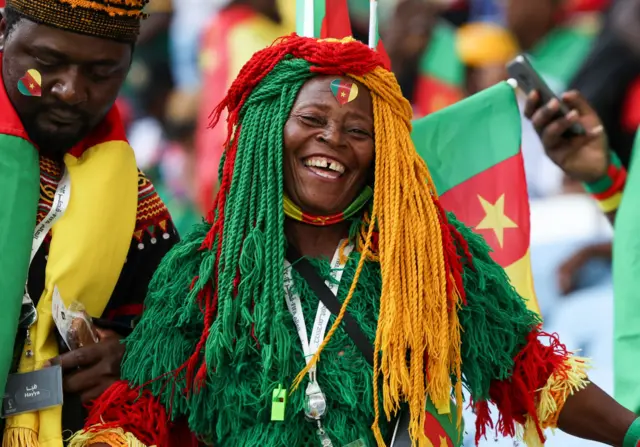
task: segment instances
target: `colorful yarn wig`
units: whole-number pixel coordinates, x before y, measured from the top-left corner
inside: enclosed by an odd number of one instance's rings
[[[309,365],[313,365],[336,330],[348,305],[367,255],[376,251],[381,263],[382,290],[374,360],[374,390],[382,376],[383,408],[388,418],[404,399],[411,405],[411,433],[417,439],[424,424],[424,410],[428,394],[438,408],[450,408],[451,376],[456,377],[456,394],[462,402],[460,330],[456,311],[462,300],[462,268],[452,241],[458,237],[441,209],[426,165],[416,152],[410,137],[412,108],[403,95],[393,74],[383,68],[383,58],[364,45],[349,38],[339,41],[304,38],[293,35],[254,55],[241,71],[223,102],[213,111],[214,126],[223,109],[228,109],[229,146],[221,177],[221,190],[207,219],[213,225],[203,247],[214,252],[213,276],[198,279],[199,298],[205,309],[205,327],[199,344],[186,365],[188,386],[203,384],[208,368],[216,368],[217,350],[238,344],[243,335],[236,333],[237,318],[249,329],[257,346],[262,346],[265,365],[290,354],[281,341],[285,334],[271,333],[268,321],[290,318],[282,300],[285,246],[282,167],[283,129],[300,87],[312,77],[321,74],[350,76],[370,89],[373,103],[376,144],[374,201],[359,266],[341,312]],[[266,262],[261,276],[242,268],[243,260],[252,258],[260,240]],[[376,417],[373,429],[378,433],[378,392],[374,391]],[[249,326],[250,317],[241,317],[252,308],[259,320]],[[415,259],[414,268],[407,269],[398,259]],[[298,387],[309,366],[296,377],[294,388]],[[377,250],[372,245],[373,231],[379,231]],[[257,135],[264,129],[268,129],[267,143]],[[220,334],[211,335],[213,326],[225,328]],[[227,202],[235,205],[227,210]]]
[[[478,437],[491,422],[486,401],[493,400],[500,410],[499,432],[514,435],[516,422],[527,427],[525,436],[533,446],[543,438],[541,427],[552,426],[568,394],[585,385],[583,368],[554,337],[551,344],[540,343],[539,321],[510,285],[505,273],[490,257],[485,242],[441,209],[428,169],[416,151],[410,137],[412,110],[378,53],[350,38],[319,40],[290,35],[258,53],[244,66],[225,98],[211,116],[215,126],[223,110],[228,110],[228,138],[221,173],[221,187],[206,223],[200,226],[166,257],[152,282],[143,320],[129,339],[122,375],[134,385],[145,388],[141,394],[118,383],[96,402],[88,421],[87,431],[76,436],[71,446],[82,446],[86,440],[111,435],[122,445],[166,445],[166,429],[159,421],[166,410],[172,419],[187,416],[190,430],[210,443],[218,436],[232,445],[238,440],[225,435],[241,425],[259,424],[254,420],[243,420],[242,407],[215,420],[211,408],[225,406],[226,390],[211,386],[217,371],[227,373],[233,401],[263,416],[262,403],[278,383],[290,385],[295,342],[288,328],[291,318],[284,303],[283,286],[286,243],[283,183],[283,130],[299,90],[311,78],[318,75],[348,76],[362,83],[372,94],[375,132],[375,181],[372,207],[360,224],[357,251],[345,269],[345,278],[351,279],[341,310],[309,366],[298,373],[291,387],[295,390],[334,336],[353,297],[355,302],[375,302],[377,314],[373,376],[362,395],[371,397],[374,409],[372,430],[378,446],[384,445],[381,412],[389,419],[404,402],[410,408],[410,432],[416,446],[431,445],[424,432],[428,399],[441,414],[449,412],[452,394],[458,404],[457,425],[461,420],[463,377],[479,412]],[[282,439],[268,438],[276,425],[260,425],[247,445],[281,445]],[[250,393],[234,374],[251,361],[251,385],[259,391]],[[152,400],[159,399],[161,408],[151,419]],[[287,445],[302,445],[290,437]]]

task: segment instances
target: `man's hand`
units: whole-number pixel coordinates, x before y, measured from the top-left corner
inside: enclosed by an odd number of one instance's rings
[[[583,182],[594,182],[606,175],[609,162],[608,149],[606,139],[600,119],[584,98],[576,91],[567,92],[562,97],[562,101],[572,110],[569,114],[560,118],[554,118],[560,107],[559,103],[555,98],[545,105],[541,103],[539,94],[534,91],[528,96],[525,109],[525,116],[530,119],[537,132],[540,136],[547,155],[570,177]],[[574,123],[580,123],[587,130],[585,135],[565,138],[561,135]]]
[[[120,367],[125,348],[121,341],[121,337],[114,331],[98,329],[99,343],[70,351],[50,361],[54,364],[62,365],[63,375],[63,387],[65,392],[75,393],[79,394],[83,403],[87,404],[101,395],[107,388],[120,379]]]

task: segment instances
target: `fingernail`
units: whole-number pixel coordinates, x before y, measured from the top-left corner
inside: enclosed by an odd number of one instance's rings
[[[552,110],[558,108],[559,106],[559,101],[555,98],[554,98],[548,103],[547,107]]]
[[[599,125],[591,129],[591,134],[595,135],[600,134],[604,131],[604,127],[601,125]]]
[[[43,366],[45,368],[51,367],[52,366],[50,361],[46,361]]]
[[[577,110],[574,109],[570,111],[566,116],[567,119],[572,120],[576,119],[579,116]]]

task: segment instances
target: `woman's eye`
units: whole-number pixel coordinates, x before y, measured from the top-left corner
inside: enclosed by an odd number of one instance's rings
[[[52,61],[50,61],[44,60],[38,57],[35,57],[36,62],[40,65],[46,67],[50,67],[55,65],[56,63]]]
[[[354,134],[358,136],[369,137],[370,135],[370,133],[364,130],[355,128],[350,130],[350,133]]]
[[[317,125],[322,124],[322,121],[317,117],[310,115],[304,115],[301,117],[303,121],[309,124]]]

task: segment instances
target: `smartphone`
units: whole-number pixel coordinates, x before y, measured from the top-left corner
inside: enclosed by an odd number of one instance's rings
[[[542,104],[546,104],[554,98],[558,100],[560,104],[560,108],[555,118],[559,118],[568,114],[570,111],[569,107],[560,100],[553,92],[542,78],[535,70],[529,60],[524,54],[520,54],[513,60],[507,64],[507,71],[510,77],[514,78],[517,82],[519,87],[527,94],[534,90],[538,92]],[[574,123],[562,136],[566,138],[583,135],[587,132],[580,123]]]

